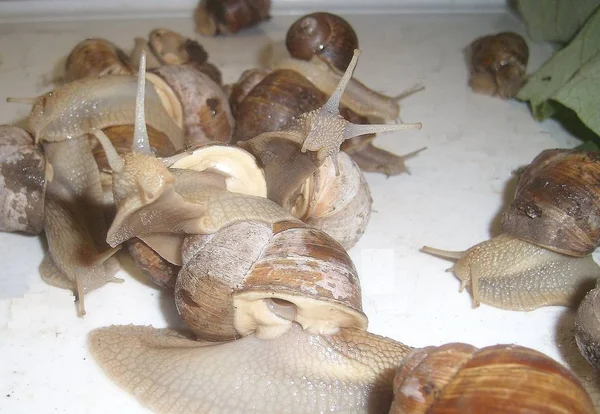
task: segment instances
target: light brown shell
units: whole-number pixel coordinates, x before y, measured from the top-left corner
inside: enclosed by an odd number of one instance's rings
[[[516,237],[561,253],[576,256],[584,256],[590,253],[600,245],[600,193],[597,188],[600,177],[600,154],[593,152],[557,149],[542,151],[521,174],[514,200],[503,216],[503,231]]]
[[[25,131],[18,127],[7,125],[0,125],[0,231],[15,232],[23,232],[31,234],[39,234],[43,231],[44,219],[44,203],[46,187],[46,161],[40,148],[34,144],[33,138]]]
[[[529,51],[526,41],[519,35],[512,32],[503,32],[495,35],[483,36],[473,41],[467,50],[471,69],[469,84],[474,92],[493,96],[497,95],[505,99],[515,97],[524,81],[526,74],[526,68],[529,56]]]
[[[70,82],[78,79],[115,74],[121,74],[128,75],[133,74],[133,68],[127,55],[117,46],[108,40],[100,38],[91,38],[78,43],[72,50],[66,60],[65,73],[65,81]]]
[[[561,365],[547,356],[535,350],[515,345],[498,345],[480,349],[466,344],[453,343],[435,347],[430,347],[414,350],[404,359],[394,381],[395,398],[389,414],[460,414],[469,413],[552,414],[556,413],[591,414],[595,412],[591,399],[573,374]]]
[[[187,146],[193,146],[205,144],[209,142],[229,142],[232,136],[235,122],[229,105],[228,98],[223,89],[206,75],[190,65],[165,65],[150,71],[163,79],[171,88],[181,103]]]
[[[175,298],[178,310],[183,319],[199,338],[216,341],[231,340],[264,328],[277,332],[281,329],[289,329],[292,319],[298,322],[306,329],[319,332],[329,328],[334,332],[340,327],[366,328],[367,320],[362,311],[360,287],[354,266],[344,249],[332,239],[320,231],[293,222],[281,222],[272,227],[259,223],[246,221],[221,229],[218,233],[187,238],[183,248],[183,266],[175,286]],[[243,309],[250,309],[254,306],[267,306],[270,310],[261,309],[262,314],[244,313]]]

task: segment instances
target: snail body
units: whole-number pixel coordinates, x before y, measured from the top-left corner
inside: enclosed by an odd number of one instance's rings
[[[563,413],[591,414],[595,412],[591,399],[577,379],[572,373],[555,361],[535,350],[515,345],[498,345],[479,349],[470,345],[459,343],[451,343],[436,347],[428,347],[414,350],[403,360],[394,380],[395,398],[389,414],[430,414],[478,412],[501,413]]]
[[[514,97],[524,82],[526,73],[526,68],[529,56],[529,51],[526,41],[519,35],[512,32],[504,32],[493,35],[484,36],[475,40],[469,45],[468,52],[471,69],[469,84],[474,92],[493,96],[497,95],[505,99]]]
[[[516,310],[532,310],[543,305],[575,305],[600,276],[600,268],[594,261],[590,254],[600,243],[597,227],[600,222],[597,207],[598,198],[595,189],[600,170],[600,158],[594,153],[572,150],[547,150],[538,155],[521,174],[514,200],[503,215],[503,234],[473,247],[465,252],[451,252],[425,247],[423,251],[444,257],[459,259],[453,269],[461,282],[461,290],[469,285],[474,297],[476,306],[482,302],[505,309]]]

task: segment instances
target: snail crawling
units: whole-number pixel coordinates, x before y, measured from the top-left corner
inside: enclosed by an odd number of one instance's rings
[[[500,308],[512,310],[530,310],[549,305],[575,305],[600,277],[600,268],[594,261],[591,254],[600,243],[600,215],[597,185],[600,175],[600,156],[592,151],[560,150],[543,150],[521,174],[513,201],[503,215],[503,233],[464,252],[450,252],[424,246],[422,251],[450,259],[459,259],[452,269],[461,282],[461,291],[469,285],[476,306],[481,302]]]
[[[259,134],[284,128],[296,117],[305,112],[315,109],[324,104],[328,96],[333,93],[352,57],[352,51],[358,43],[356,35],[350,25],[340,17],[327,13],[317,13],[305,16],[292,25],[288,31],[287,43],[290,54],[299,58],[285,59],[275,64],[272,71],[259,69],[245,71],[232,89],[230,101],[236,124],[233,142],[245,141]],[[352,123],[369,124],[368,115],[386,119],[398,119],[399,107],[392,98],[370,99],[374,92],[365,88],[358,90],[356,81],[353,77],[349,82],[341,101],[341,114]],[[398,156],[373,146],[374,134],[363,134],[343,143],[343,150],[365,171],[380,172],[390,176],[407,172],[404,161],[415,154]],[[391,115],[380,104],[384,101],[392,104]],[[301,59],[312,59],[308,63]]]
[[[89,336],[90,353],[109,377],[127,391],[133,393],[143,405],[159,413],[235,412],[288,413],[337,412],[374,413],[388,412],[392,404],[394,375],[411,348],[390,339],[367,333],[367,318],[362,311],[360,284],[353,262],[341,245],[321,231],[301,222],[280,206],[265,198],[229,191],[223,174],[170,167],[181,157],[160,160],[152,154],[144,129],[142,101],[138,99],[138,117],[132,151],[119,156],[107,137],[97,134],[113,172],[113,190],[118,212],[106,238],[113,248],[129,238],[137,236],[165,242],[161,253],[181,260],[182,266],[173,288],[178,312],[195,336],[166,329],[136,326],[112,326],[93,330]],[[540,374],[533,368],[529,375],[557,385],[566,397],[560,404],[587,407],[587,397],[571,374],[554,362],[530,351],[548,371]],[[546,399],[556,390],[542,387],[534,397]],[[409,382],[410,396],[419,391],[419,380]],[[519,396],[526,401],[536,390],[523,389]],[[519,383],[512,381],[514,393]]]
[[[211,36],[219,34],[234,34],[244,29],[252,27],[270,18],[271,0],[201,0],[198,5],[194,14],[195,26],[196,31],[202,35]]]
[[[86,39],[75,46],[69,55],[66,66],[66,79],[79,82],[78,88],[92,88],[93,81],[88,85],[83,84],[85,78],[115,74],[125,74],[132,75],[137,68],[137,60],[142,50],[146,51],[150,72],[146,77],[157,93],[164,107],[175,123],[184,130],[186,146],[195,145],[211,142],[229,142],[234,131],[234,121],[228,102],[228,98],[221,85],[221,75],[218,69],[207,60],[208,56],[203,47],[196,42],[170,30],[161,28],[152,30],[149,35],[149,42],[142,38],[136,38],[136,46],[130,58],[120,49],[105,39]],[[117,77],[110,77],[108,82],[116,82]],[[105,99],[111,104],[108,94]],[[111,83],[106,83],[103,87],[109,87]],[[132,103],[135,97],[129,96]]]
[[[466,48],[470,66],[470,74],[469,85],[474,92],[493,96],[497,95],[505,99],[515,97],[525,80],[527,63],[529,56],[529,49],[524,39],[518,34],[511,32],[503,32],[495,35],[486,35],[475,40]]]
[[[472,292],[475,306],[482,302],[504,309],[526,311],[549,305],[579,306],[575,322],[575,338],[580,351],[592,366],[600,369],[600,318],[598,288],[591,290],[579,305],[581,298],[600,278],[600,269],[591,254],[600,243],[600,214],[598,209],[597,184],[600,177],[600,156],[594,152],[558,149],[542,151],[521,174],[514,200],[503,215],[503,234],[475,246],[464,252],[449,252],[424,246],[423,251],[439,256],[458,260],[452,269],[461,282],[461,291],[468,286]]]

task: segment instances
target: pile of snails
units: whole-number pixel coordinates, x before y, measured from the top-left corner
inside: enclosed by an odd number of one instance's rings
[[[368,226],[372,200],[362,170],[396,174],[405,170],[402,158],[372,146],[374,132],[420,128],[420,124],[370,124],[367,119],[398,120],[400,97],[385,97],[352,78],[359,56],[357,35],[347,35],[345,58],[331,61],[325,43],[335,45],[337,32],[350,26],[338,16],[318,12],[299,19],[288,31],[288,46],[313,33],[325,22],[330,31],[300,52],[268,69],[247,70],[236,84],[226,89],[200,45],[173,32],[158,28],[146,39],[137,40],[131,56],[102,39],[89,39],[77,45],[67,61],[67,83],[29,102],[33,104],[26,131],[12,126],[0,127],[0,160],[2,167],[0,230],[45,234],[49,248],[39,271],[47,283],[76,291],[80,314],[85,314],[84,294],[116,279],[120,266],[115,254],[123,245],[143,271],[158,284],[172,290],[178,312],[191,333],[137,326],[111,326],[90,332],[90,352],[109,377],[155,412],[342,412],[389,413],[497,412],[510,404],[510,412],[594,413],[592,401],[573,374],[542,353],[516,346],[498,346],[480,349],[461,343],[418,349],[367,332],[368,320],[363,311],[359,276],[347,252]],[[574,230],[574,242],[557,253],[544,251],[559,239],[549,233],[559,219],[543,198],[512,203],[515,216],[505,220],[505,234],[490,244],[500,246],[500,252],[481,258],[474,253],[491,250],[486,245],[468,250],[454,269],[465,285],[469,284],[475,300],[510,308],[530,309],[549,304],[566,304],[598,278],[586,232],[596,230],[588,215],[573,209],[586,207],[585,202],[561,193],[569,219],[585,217],[582,230]],[[578,172],[593,180],[597,161],[592,154],[571,151],[543,153],[522,175],[517,195],[527,197],[549,167],[565,172],[567,181],[555,186],[559,192],[570,186],[573,169],[562,164],[576,158]],[[585,299],[577,319],[578,342],[590,359],[598,361],[597,289]],[[547,261],[496,274],[486,265],[502,256],[513,258],[525,245],[523,256],[541,256]],[[518,232],[530,227],[523,216],[540,219],[545,227],[535,232],[551,240],[538,248]],[[215,2],[202,1],[203,15],[220,32],[236,32],[218,20]],[[510,290],[527,285],[536,276],[550,290]],[[555,278],[558,271],[577,268],[582,270],[569,281]],[[573,259],[562,254],[574,249],[583,258]],[[301,103],[280,101],[302,95]],[[266,110],[275,111],[262,119],[255,118]]]

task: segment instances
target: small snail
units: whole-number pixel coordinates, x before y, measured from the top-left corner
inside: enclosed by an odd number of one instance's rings
[[[48,175],[52,173],[46,171],[51,168],[47,164],[40,148],[35,145],[32,137],[25,131],[17,127],[8,125],[0,125],[0,231],[13,232],[24,232],[30,234],[40,234],[43,230],[44,217],[43,210]]]
[[[75,46],[67,57],[65,69],[65,82],[71,82],[78,79],[115,74],[133,74],[133,69],[129,59],[125,53],[117,46],[105,39],[99,38],[90,38],[79,43]]]
[[[478,349],[470,345],[459,343],[451,343],[436,347],[428,347],[414,350],[403,360],[394,380],[394,391],[396,395],[389,414],[447,414],[478,413],[549,414],[556,413],[591,414],[595,412],[591,399],[575,376],[560,364],[541,353],[531,349],[514,345],[499,345]]]
[[[222,77],[221,73],[217,67],[208,61],[208,55],[204,47],[197,42],[169,29],[159,28],[151,31],[149,35],[149,40],[139,37],[135,38],[135,46],[131,53],[131,60],[136,65],[139,61],[142,50],[146,50],[147,68],[152,69],[167,65],[190,65],[208,76],[216,83],[222,85]]]
[[[600,370],[600,281],[595,288],[588,292],[584,299],[579,306],[575,320],[575,334],[576,342],[582,354],[591,365]]]
[[[234,142],[245,141],[261,133],[279,130],[286,127],[296,117],[303,113],[317,108],[326,102],[327,96],[300,74],[291,70],[276,70],[270,73],[260,70],[250,70],[243,73],[239,82],[233,87],[230,99],[232,110],[236,119],[236,126],[233,138]],[[342,143],[342,147],[364,171],[382,172],[388,175],[395,175],[406,171],[404,160],[412,155],[398,156],[378,148],[373,145],[374,134],[364,134]],[[345,107],[341,107],[340,112],[345,118],[354,123],[361,124],[369,124],[368,120],[352,112]]]
[[[468,284],[473,295],[475,306],[482,302],[504,309],[515,310],[531,310],[541,306],[554,305],[573,305],[595,282],[600,276],[600,269],[590,254],[600,243],[600,220],[599,199],[596,191],[600,170],[600,158],[597,153],[575,150],[545,150],[521,173],[514,200],[503,216],[503,234],[479,244],[464,252],[449,252],[424,246],[423,251],[443,257],[459,260],[452,269],[461,281],[461,292]]]
[[[321,59],[341,73],[345,71],[352,58],[354,50],[359,48],[358,38],[352,26],[344,19],[334,14],[322,12],[318,12],[303,16],[291,25],[287,33],[286,40],[286,46],[292,57],[303,60],[310,61],[314,55]]]
[[[519,35],[512,32],[504,32],[494,35],[483,36],[473,41],[467,49],[470,67],[470,75],[469,84],[474,92],[493,96],[497,95],[505,99],[515,97],[522,85],[526,75],[526,68],[529,56],[529,51],[526,41]]]
[[[255,26],[261,22],[270,18],[271,0],[201,0],[194,14],[195,26],[196,31],[202,35],[211,36],[219,34],[235,34],[241,30]]]

